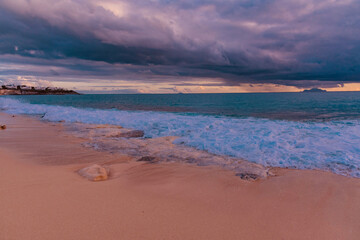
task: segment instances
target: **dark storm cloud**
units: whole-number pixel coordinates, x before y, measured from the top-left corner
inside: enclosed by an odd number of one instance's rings
[[[130,80],[144,78],[150,81],[169,81],[169,77],[206,77],[223,78],[226,85],[236,85],[240,83],[272,83],[302,87],[321,85],[321,81],[338,83],[347,82],[356,82],[360,80],[360,1],[345,0],[341,1],[329,0],[246,0],[232,1],[208,0],[192,1],[188,0],[118,1],[77,0],[67,1],[14,0],[0,0],[0,52],[4,57],[0,58],[0,63],[26,64],[34,66],[30,68],[19,68],[0,69],[1,75],[27,74],[45,76],[75,76],[83,74],[98,76],[117,76],[123,74]],[[36,66],[45,66],[43,70]],[[23,58],[10,57],[16,55]]]

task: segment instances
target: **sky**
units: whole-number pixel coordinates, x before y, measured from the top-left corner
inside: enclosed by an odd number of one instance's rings
[[[0,0],[0,84],[24,84],[34,86],[52,86],[73,89],[86,93],[122,93],[261,92],[292,92],[315,87],[335,91],[360,91],[360,0],[354,0],[102,0]]]

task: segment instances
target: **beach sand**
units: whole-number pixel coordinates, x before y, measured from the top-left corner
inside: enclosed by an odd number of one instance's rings
[[[232,172],[215,167],[201,167],[188,164],[174,163],[164,163],[152,164],[136,161],[129,156],[104,153],[80,146],[83,140],[66,134],[60,124],[42,122],[33,118],[18,116],[14,117],[0,112],[0,124],[6,124],[8,129],[0,131],[0,240],[28,239],[182,239],[360,239],[360,180],[320,171],[276,169],[276,176],[254,181],[242,180]],[[111,174],[109,180],[97,182],[90,181],[78,175],[78,170],[94,163],[109,166]]]

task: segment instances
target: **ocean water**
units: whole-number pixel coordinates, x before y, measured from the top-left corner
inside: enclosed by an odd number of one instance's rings
[[[49,96],[0,96],[0,109],[9,113],[42,115],[44,120],[88,123],[95,124],[109,124],[120,125],[126,128],[140,129],[145,131],[145,137],[152,138],[164,136],[179,136],[174,143],[187,145],[219,155],[224,155],[241,158],[267,166],[296,168],[301,169],[319,169],[331,171],[340,174],[355,177],[360,177],[360,92],[335,93],[283,93],[227,94],[125,95],[81,95]]]

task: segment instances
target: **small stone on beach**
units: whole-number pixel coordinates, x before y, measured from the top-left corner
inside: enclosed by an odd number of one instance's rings
[[[236,176],[239,176],[241,179],[246,180],[256,180],[260,177],[256,174],[248,173],[237,173]]]
[[[151,156],[146,156],[142,157],[136,161],[141,161],[153,163],[154,162],[156,158]]]
[[[5,130],[6,129],[6,125],[1,125],[0,128],[1,130]]]
[[[93,165],[83,168],[78,171],[79,175],[92,181],[100,181],[107,180],[108,178],[108,170],[105,168],[97,164],[93,164]]]
[[[131,130],[133,131],[123,132],[113,136],[114,137],[133,138],[137,138],[145,136],[144,135],[144,131],[140,130]]]

